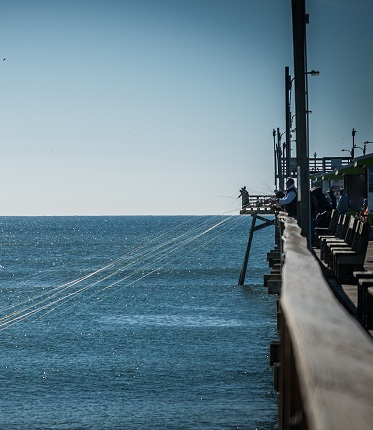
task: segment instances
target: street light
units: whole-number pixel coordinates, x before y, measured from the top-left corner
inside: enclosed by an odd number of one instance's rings
[[[306,74],[308,74],[312,76],[319,76],[320,72],[319,71],[311,70],[310,72],[306,72]]]
[[[364,144],[363,154],[365,155],[366,153],[366,145],[369,144],[373,143],[373,142],[369,141],[365,141]]]
[[[296,129],[291,130],[294,117],[296,116],[296,114],[292,115],[291,112],[291,102],[292,84],[295,78],[296,77],[291,78],[289,71],[289,67],[287,65],[285,68],[285,94],[286,128],[286,142],[285,146],[286,150],[286,176],[290,176],[291,145],[291,131],[295,131]],[[306,110],[307,120],[307,130],[309,127],[309,120],[308,115],[313,113],[308,108],[308,86],[307,79],[305,79]],[[318,76],[321,72],[314,70],[312,70],[304,73],[306,78],[308,77],[305,75]],[[307,153],[309,149],[309,135],[308,131],[307,132]]]
[[[354,159],[354,149],[361,149],[363,153],[364,156],[365,154],[365,145],[364,148],[360,147],[355,145],[351,150],[343,149],[340,151],[346,151],[350,153],[352,159],[353,157]],[[372,141],[371,143],[373,143]]]

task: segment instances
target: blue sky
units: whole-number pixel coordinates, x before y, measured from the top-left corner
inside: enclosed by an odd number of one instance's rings
[[[287,64],[293,71],[291,0],[69,0],[1,0],[0,5],[0,55],[7,60],[0,62],[0,163],[1,195],[0,215],[57,215],[204,214],[238,213],[240,201],[236,199],[243,184],[253,193],[267,192],[273,188],[272,128],[285,129],[284,94],[284,69]],[[356,142],[360,147],[365,140],[373,141],[372,66],[370,21],[373,14],[373,3],[369,0],[314,0],[305,2],[311,21],[307,29],[308,47],[308,68],[320,70],[320,76],[309,79],[310,127],[310,154],[317,152],[318,156],[345,155],[339,150],[351,147],[353,126],[357,131]]]

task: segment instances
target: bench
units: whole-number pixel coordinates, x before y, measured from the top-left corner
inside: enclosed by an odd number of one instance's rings
[[[337,209],[333,209],[331,213],[331,215],[330,222],[328,227],[315,227],[314,232],[315,230],[315,246],[319,248],[320,246],[320,236],[325,237],[330,236],[334,236],[338,224],[339,216]]]
[[[342,281],[345,276],[352,276],[353,271],[364,269],[363,268],[370,235],[370,226],[367,222],[358,221],[357,230],[350,249],[342,250],[337,249],[332,251],[332,270],[337,280],[338,281]]]
[[[315,246],[319,248],[320,244],[320,237],[333,236],[335,235],[335,233],[338,223],[340,217],[338,211],[334,208],[331,213],[328,227],[314,227],[315,239]]]
[[[361,320],[364,327],[368,329],[373,329],[373,279],[372,274],[370,278],[359,278],[357,286],[357,315]]]
[[[348,228],[350,217],[347,215],[342,215],[344,216],[340,216],[338,222],[334,237],[328,236],[321,236],[319,237],[320,241],[320,257],[324,262],[324,255],[326,251],[325,250],[328,242],[331,241],[330,242],[334,240],[342,240],[345,236]]]
[[[372,287],[368,287],[366,296],[365,307],[363,311],[363,320],[365,324],[365,327],[370,330],[373,329],[373,285]]]
[[[332,264],[333,264],[332,256],[334,251],[341,250],[345,250],[352,249],[358,233],[359,223],[360,222],[357,218],[351,217],[349,221],[347,230],[346,230],[344,238],[330,238],[323,242],[323,261],[330,267],[331,271],[333,268]]]

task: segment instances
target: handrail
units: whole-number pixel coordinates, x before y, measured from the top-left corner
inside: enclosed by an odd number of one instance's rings
[[[281,311],[281,333],[279,390],[280,394],[279,409],[279,429],[292,428],[314,430],[341,430],[355,428],[361,430],[371,430],[373,421],[373,344],[372,339],[353,317],[349,315],[336,299],[324,278],[316,258],[308,251],[306,241],[294,219],[284,216],[283,249],[285,260],[282,270]]]

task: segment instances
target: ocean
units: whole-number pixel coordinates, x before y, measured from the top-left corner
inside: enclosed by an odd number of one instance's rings
[[[265,254],[274,246],[274,230],[270,227],[255,233],[244,287],[237,285],[248,237],[251,216],[118,216],[80,217],[0,217],[1,240],[0,255],[1,298],[0,307],[0,430],[67,429],[107,430],[118,429],[261,429],[277,429],[277,395],[273,388],[273,371],[269,363],[269,344],[278,338],[276,326],[276,296],[269,295],[263,285],[263,275],[269,272]]]

